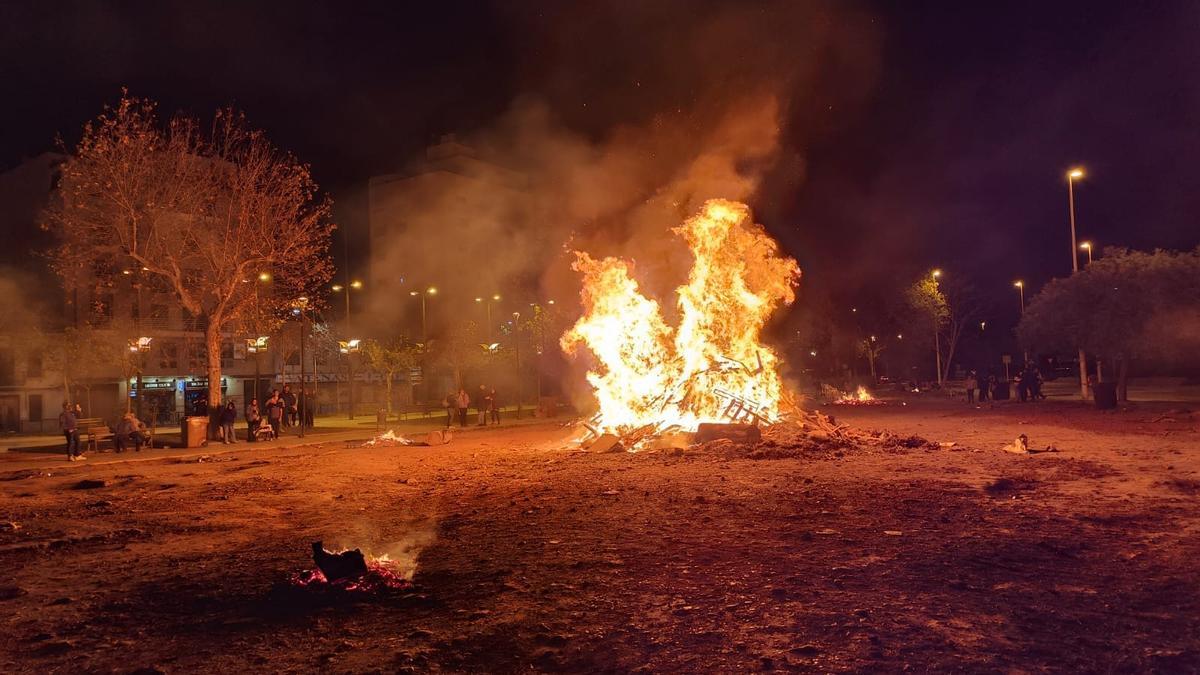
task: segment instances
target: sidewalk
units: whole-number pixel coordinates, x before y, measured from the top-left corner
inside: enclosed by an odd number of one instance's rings
[[[251,443],[243,439],[235,444],[227,445],[217,440],[198,448],[179,448],[179,434],[160,433],[155,441],[165,440],[168,447],[162,445],[139,452],[128,451],[118,454],[111,450],[84,453],[88,459],[80,462],[70,462],[65,459],[64,441],[60,435],[22,437],[24,449],[16,451],[0,451],[0,471],[18,471],[24,469],[52,469],[171,459],[183,459],[239,452],[293,448],[311,445],[369,440],[378,434],[374,418],[361,417],[353,421],[344,418],[325,417],[316,419],[316,428],[307,430],[304,438],[298,437],[298,428],[285,429],[280,438],[274,441]],[[468,427],[453,427],[457,434],[475,434],[521,426],[566,423],[570,418],[535,418],[531,414],[519,420],[505,418],[500,425],[480,427],[474,425],[475,416],[468,417]],[[446,428],[444,418],[390,421],[386,429],[418,439],[427,432]],[[35,446],[27,441],[44,439],[48,443]],[[237,430],[240,435],[246,432],[243,424]]]

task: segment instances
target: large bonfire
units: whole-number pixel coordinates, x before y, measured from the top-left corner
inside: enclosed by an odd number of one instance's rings
[[[699,213],[671,231],[684,240],[695,258],[686,283],[677,289],[678,326],[667,324],[657,302],[642,293],[627,261],[611,257],[596,259],[580,251],[573,268],[583,275],[582,298],[585,315],[560,339],[563,349],[572,354],[583,344],[595,355],[596,365],[587,375],[600,408],[591,425],[598,431],[623,436],[637,432],[694,431],[703,422],[776,423],[787,406],[787,397],[777,370],[778,355],[759,341],[762,328],[776,307],[793,302],[801,271],[794,260],[779,253],[778,246],[752,218],[747,205],[727,200],[708,200]]]

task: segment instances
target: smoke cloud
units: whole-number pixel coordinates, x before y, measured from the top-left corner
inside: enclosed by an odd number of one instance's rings
[[[506,114],[486,126],[461,135],[399,173],[372,181],[372,220],[390,223],[398,234],[372,240],[373,315],[382,320],[380,329],[412,327],[420,306],[408,297],[411,290],[437,285],[440,296],[428,308],[431,333],[461,311],[474,311],[473,297],[497,293],[521,305],[536,300],[578,301],[579,280],[569,268],[571,248],[634,259],[636,275],[650,294],[662,297],[683,280],[690,262],[685,249],[667,231],[695,212],[705,200],[719,197],[752,202],[761,220],[781,210],[804,177],[804,140],[837,124],[837,112],[864,99],[875,79],[878,38],[870,17],[844,3],[612,3],[546,10],[514,9],[504,17],[524,56],[517,75],[519,92]]]

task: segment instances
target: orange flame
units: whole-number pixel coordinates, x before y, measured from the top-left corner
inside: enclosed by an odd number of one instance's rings
[[[728,421],[734,408],[766,422],[777,420],[784,391],[777,371],[778,355],[759,341],[761,330],[775,307],[792,302],[801,271],[795,261],[779,254],[777,243],[752,221],[748,206],[733,201],[713,200],[706,202],[700,212],[672,231],[685,241],[695,259],[686,284],[676,289],[680,321],[674,329],[664,320],[658,303],[642,294],[627,262],[614,258],[595,259],[579,251],[573,268],[583,274],[582,298],[585,314],[561,339],[561,347],[572,355],[582,343],[592,352],[599,364],[586,375],[599,405],[599,429],[622,433],[648,426],[694,430],[700,422]]]

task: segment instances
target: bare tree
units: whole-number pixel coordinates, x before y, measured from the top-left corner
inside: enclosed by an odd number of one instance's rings
[[[70,288],[86,289],[98,269],[122,269],[163,284],[190,314],[199,318],[205,334],[210,410],[220,405],[221,336],[251,316],[283,317],[287,308],[300,296],[310,296],[333,275],[327,252],[331,231],[329,202],[320,195],[307,166],[271,145],[262,133],[249,127],[243,116],[230,110],[218,111],[209,132],[203,133],[196,119],[180,115],[161,126],[152,101],[126,96],[85,126],[82,139],[61,167],[60,198],[47,212],[46,224],[57,233],[60,243],[53,253],[54,267]]]

